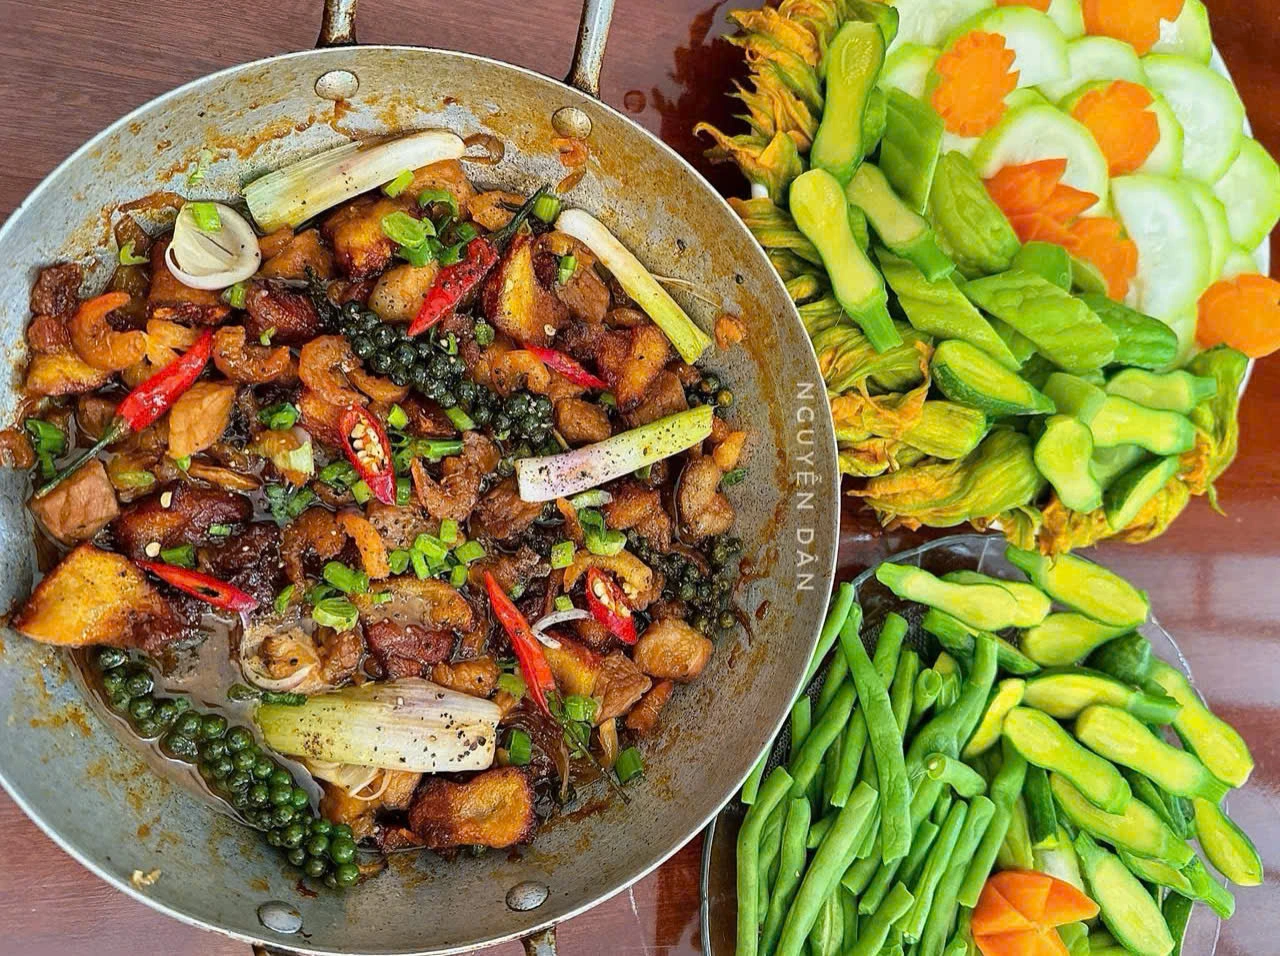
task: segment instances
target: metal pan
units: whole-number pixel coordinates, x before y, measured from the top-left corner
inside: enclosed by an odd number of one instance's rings
[[[802,323],[764,254],[728,206],[692,168],[660,141],[594,97],[612,6],[611,0],[587,0],[568,83],[479,56],[406,46],[354,46],[354,0],[327,0],[319,49],[274,57],[221,71],[166,94],[119,120],[67,159],[24,201],[0,231],[0,330],[15,368],[22,361],[29,286],[39,266],[71,258],[89,263],[89,284],[105,282],[113,253],[109,225],[115,205],[169,188],[203,198],[234,197],[243,181],[349,138],[433,126],[501,138],[506,154],[496,166],[468,168],[477,181],[527,190],[565,175],[551,137],[572,130],[591,144],[589,172],[565,199],[599,216],[656,273],[684,278],[747,322],[748,342],[710,359],[741,396],[734,412],[751,432],[749,478],[732,490],[751,567],[741,598],[751,623],[751,635],[719,647],[701,681],[677,693],[664,718],[665,732],[646,745],[647,775],[630,799],[573,821],[560,819],[520,852],[444,861],[430,854],[396,854],[387,871],[354,892],[304,897],[264,841],[188,788],[154,772],[145,749],[85,698],[69,658],[6,631],[0,661],[0,719],[5,727],[0,782],[31,817],[70,853],[116,887],[177,918],[266,946],[306,953],[451,953],[530,934],[580,912],[644,876],[700,830],[737,787],[783,718],[816,639],[833,573],[837,547],[836,448],[821,377]],[[8,471],[0,476],[0,595],[6,607],[27,595],[36,573],[25,476]],[[205,148],[214,156],[203,184],[188,189],[183,174]],[[677,290],[676,297],[706,327],[716,311]],[[14,380],[0,383],[0,408],[12,419],[19,399]],[[130,882],[157,870],[154,882]]]

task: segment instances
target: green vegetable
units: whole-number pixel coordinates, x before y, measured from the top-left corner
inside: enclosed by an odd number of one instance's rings
[[[1151,499],[1161,492],[1180,469],[1180,461],[1175,455],[1141,463],[1118,477],[1106,490],[1103,501],[1108,525],[1112,530],[1119,531],[1129,526]]]
[[[1027,776],[1024,784],[1023,799],[1026,806],[1030,839],[1035,848],[1051,844],[1056,838],[1058,830],[1057,818],[1047,773],[1043,768],[1034,765],[1028,767]]]
[[[1135,444],[1157,455],[1177,455],[1191,449],[1195,443],[1195,428],[1187,417],[1169,411],[1149,409],[1122,397],[1112,396],[1081,378],[1063,373],[1053,373],[1045,384],[1044,392],[1056,405],[1059,412],[1076,417],[1090,428],[1096,446],[1104,448],[1125,444]]]
[[[1008,324],[997,318],[991,318],[990,325],[1017,361],[1019,370],[1034,358],[1038,359],[1042,362],[1049,361],[1037,354],[1035,343]]]
[[[915,901],[907,915],[902,919],[900,928],[906,941],[914,943],[920,941],[939,884],[944,876],[957,849],[970,807],[963,801],[956,801],[949,810],[937,839],[913,887]]]
[[[345,598],[333,597],[327,597],[316,602],[312,610],[312,619],[318,624],[340,630],[349,630],[354,627],[358,618],[358,612],[354,605]]]
[[[876,578],[899,597],[943,611],[974,627],[992,631],[1014,626],[1016,621],[1023,619],[1024,612],[1017,598],[1009,591],[999,585],[982,583],[966,584],[953,583],[937,577],[922,568],[885,562],[876,568]]]
[[[798,752],[792,756],[789,766],[789,771],[793,781],[792,797],[798,797],[805,793],[821,767],[824,755],[840,735],[848,721],[854,705],[855,692],[852,683],[846,681],[840,687],[827,709],[818,717]]]
[[[852,791],[865,750],[868,734],[865,714],[860,709],[849,721],[841,741],[838,766],[831,796],[832,806],[843,806]],[[876,672],[882,681],[889,681],[894,673],[903,641],[908,629],[906,620],[892,611],[884,619],[877,639],[873,663]],[[846,632],[856,638],[862,619],[861,607],[856,605],[857,613],[849,615],[839,634],[843,642]]]
[[[1118,849],[1117,854],[1128,869],[1143,882],[1170,889],[1189,897],[1193,892],[1190,881],[1181,871],[1162,861],[1136,855],[1123,849]]]
[[[970,278],[996,274],[1008,269],[1021,244],[1004,214],[990,197],[972,163],[962,153],[951,151],[939,158],[928,198],[928,217],[933,224],[939,245],[963,275]]]
[[[1044,431],[1037,441],[1034,454],[1036,466],[1053,486],[1062,504],[1070,510],[1082,513],[1092,512],[1102,505],[1102,489],[1092,472],[1090,465],[1093,452],[1093,436],[1088,426],[1076,419],[1063,415],[1053,415],[1046,421]]]
[[[906,855],[910,847],[912,833],[909,813],[910,789],[905,767],[902,734],[897,725],[885,684],[872,663],[856,630],[846,628],[841,631],[841,646],[849,665],[868,730],[868,736],[879,782],[879,802],[883,860],[890,862]]]
[[[1145,685],[1152,691],[1161,691],[1176,701],[1181,707],[1171,722],[1184,741],[1215,776],[1235,787],[1242,787],[1247,781],[1255,765],[1247,745],[1241,736],[1231,725],[1214,715],[1205,705],[1184,674],[1161,661],[1152,660]]]
[[[1173,942],[1161,911],[1142,884],[1115,855],[1103,849],[1085,832],[1075,837],[1075,848],[1080,858],[1091,898],[1098,904],[1103,922],[1128,951],[1139,956],[1167,956],[1173,948]]]
[[[996,805],[985,796],[976,796],[971,802],[964,824],[945,872],[935,892],[932,904],[927,914],[918,951],[923,956],[939,956],[955,921],[959,904],[957,899],[970,862],[994,817]]]
[[[736,850],[736,886],[738,903],[736,945],[735,956],[754,956],[758,951],[758,865],[761,839],[764,827],[770,816],[791,789],[792,779],[784,768],[778,766],[769,776],[761,787],[757,799],[749,807],[739,831]]]
[[[852,948],[846,950],[844,956],[875,956],[881,952],[891,928],[910,911],[916,899],[903,883],[896,883],[871,916],[860,923],[858,937]]]
[[[1090,464],[1091,472],[1101,488],[1105,491],[1123,475],[1149,457],[1146,450],[1136,445],[1120,445],[1110,448],[1095,448]]]
[[[925,714],[933,707],[942,689],[943,679],[939,673],[931,668],[926,668],[917,675],[913,692],[912,710],[909,722],[909,729],[914,730]]]
[[[1079,740],[1099,755],[1143,774],[1165,790],[1180,796],[1205,798],[1216,802],[1226,795],[1229,786],[1215,778],[1196,757],[1185,751],[1170,746],[1150,731],[1143,722],[1131,714],[1116,707],[1096,704],[1086,708],[1075,720],[1075,733]]]
[[[1005,742],[1003,764],[992,780],[989,790],[989,797],[993,805],[993,812],[990,821],[965,869],[957,895],[958,904],[971,908],[975,906],[1009,828],[1015,804],[1024,786],[1027,762]]]
[[[1180,871],[1190,882],[1194,899],[1206,902],[1215,913],[1224,920],[1232,916],[1235,909],[1235,900],[1232,893],[1209,874],[1203,863],[1196,857]]]
[[[855,850],[864,825],[870,816],[877,797],[876,792],[864,784],[860,784],[813,856],[791,908],[784,922],[776,953],[780,956],[800,956],[822,903],[837,887],[844,871]],[[738,954],[743,954],[745,932],[755,939],[754,913],[750,913],[753,922],[743,924],[741,901],[739,903]],[[739,885],[739,901],[743,899],[743,888]],[[755,952],[755,945],[749,945],[746,952]]]
[[[1194,904],[1193,900],[1178,893],[1166,893],[1161,905],[1161,912],[1174,944],[1169,956],[1181,956],[1184,937]],[[1184,6],[1184,12],[1189,5]]]
[[[1101,810],[1064,777],[1056,773],[1050,773],[1050,785],[1059,809],[1071,824],[1117,847],[1145,856],[1161,860],[1181,869],[1195,856],[1191,848],[1166,825],[1160,817],[1140,800],[1130,800],[1119,814]]]
[[[1000,682],[991,696],[977,728],[963,748],[961,754],[967,761],[987,751],[1001,739],[1005,717],[1012,709],[1020,704],[1024,696],[1025,681],[1018,678],[1008,678]]]
[[[934,754],[926,761],[924,770],[929,777],[951,787],[959,797],[972,798],[986,791],[986,780],[966,764],[944,754]]]
[[[989,323],[964,295],[949,275],[932,282],[911,262],[882,251],[877,253],[877,259],[886,282],[894,292],[910,324],[920,332],[942,339],[959,339],[979,348],[1008,369],[1016,370],[1018,362]]]
[[[514,766],[526,766],[530,761],[532,754],[532,740],[525,731],[518,729],[511,729],[507,743],[508,761]]]
[[[1247,835],[1221,809],[1216,802],[1198,797],[1192,800],[1197,837],[1205,854],[1217,870],[1230,881],[1241,886],[1255,886],[1261,884],[1263,877],[1263,864],[1256,848]]]
[[[914,735],[906,756],[906,767],[909,779],[915,781],[928,757],[934,753],[942,753],[952,756],[958,755],[961,747],[972,735],[982,716],[997,671],[997,654],[995,643],[985,635],[979,635],[973,662],[957,699],[951,706],[937,714]]]
[[[1071,255],[1064,247],[1052,243],[1033,241],[1025,244],[1013,258],[1011,269],[1037,275],[1066,292],[1070,292],[1073,284],[1073,273]]]
[[[869,149],[863,139],[863,130],[868,101],[884,60],[885,36],[876,24],[859,21],[850,21],[841,26],[829,44],[823,62],[826,80],[822,119],[812,143],[809,159],[813,167],[828,172],[842,183],[848,182]]]
[[[908,428],[901,438],[904,443],[933,458],[949,461],[964,458],[978,446],[989,430],[988,418],[981,411],[954,402],[939,400],[926,400],[921,406],[919,420]]]
[[[1046,595],[1036,587],[1025,582],[989,576],[973,570],[959,569],[942,575],[943,580],[951,583],[966,584],[994,585],[1002,588],[1010,593],[1018,603],[1020,620],[1015,622],[1014,626],[1027,627],[1044,620],[1051,608],[1051,603]]]
[[[204,232],[218,232],[221,228],[221,221],[216,202],[187,202],[183,208],[189,210],[197,228]]]
[[[1136,627],[1145,621],[1149,612],[1149,603],[1146,595],[1106,568],[1071,554],[1048,558],[1038,553],[1009,546],[1006,551],[1006,559],[1025,573],[1032,582],[1054,599],[1103,623],[1121,627]]]
[[[1034,388],[1029,383],[985,353],[967,342],[959,340],[948,340],[937,346],[931,361],[931,369],[936,384],[947,398],[977,408],[992,418],[1021,415],[1053,414],[1055,408],[1054,401]]]
[[[1061,720],[1075,719],[1087,708],[1098,705],[1120,708],[1142,721],[1158,724],[1169,724],[1180,711],[1180,705],[1173,698],[1158,694],[1145,693],[1100,672],[1078,667],[1046,671],[1027,679],[1023,703]]]
[[[1034,343],[1038,351],[1060,368],[1078,373],[1091,372],[1111,362],[1117,343],[1116,336],[1084,303],[1050,281],[1035,273],[1015,269],[966,283],[962,291],[978,307],[1002,320]]]
[[[1113,360],[1116,364],[1151,369],[1165,368],[1175,361],[1178,350],[1177,334],[1166,323],[1136,311],[1100,293],[1088,293],[1079,297],[1116,336],[1117,343]]]
[[[1105,759],[1085,749],[1050,716],[1028,707],[1020,706],[1013,709],[1005,718],[1003,734],[1027,761],[1062,775],[1069,780],[1099,807],[1113,813],[1120,813],[1131,799],[1131,793],[1127,783],[1117,769]]]
[[[1189,818],[1189,810],[1184,810],[1183,802],[1181,798],[1163,791],[1145,776],[1127,768],[1123,768],[1122,772],[1129,784],[1134,797],[1140,800],[1150,808],[1180,837],[1187,840],[1194,836]]]
[[[840,956],[840,945],[843,941],[844,930],[843,925],[843,910],[840,903],[838,886],[822,903],[817,918],[809,935],[809,953],[813,956]]]
[[[831,281],[833,293],[843,309],[862,329],[877,352],[883,352],[903,343],[889,315],[883,279],[858,245],[849,226],[848,207],[843,190],[835,177],[821,169],[813,169],[797,178],[792,184],[789,196],[790,211],[798,227],[819,251]]]
[[[1187,415],[1204,400],[1213,397],[1217,390],[1217,382],[1211,377],[1198,376],[1182,370],[1160,374],[1136,368],[1129,368],[1119,372],[1108,380],[1105,389],[1108,394],[1120,396],[1148,408],[1169,411]]]
[[[929,608],[921,622],[924,630],[938,638],[940,644],[959,659],[967,664],[972,661],[976,638],[980,635],[990,637],[996,644],[1000,669],[1016,674],[1030,674],[1039,670],[1038,666],[1007,641],[989,632],[971,627],[953,616],[935,608]]]
[[[861,209],[881,242],[896,255],[914,264],[928,282],[934,282],[949,275],[955,267],[938,248],[928,221],[905,204],[893,190],[883,172],[871,163],[862,163],[845,187],[845,195],[851,205]]]
[[[914,835],[911,848],[906,857],[893,863],[882,864],[875,874],[858,903],[858,912],[868,915],[875,912],[883,901],[891,885],[914,884],[923,863],[941,829],[939,825],[927,819],[919,822]],[[902,883],[894,884],[894,878],[900,874]]]
[[[896,88],[886,92],[886,126],[881,143],[879,159],[880,166],[895,191],[912,210],[923,214],[928,206],[941,149],[944,127],[943,121],[928,104]]]
[[[780,850],[785,812],[781,804],[771,815],[767,822],[761,840],[758,864],[758,882],[757,919],[762,920],[766,917],[770,889],[776,877],[775,867]]]
[[[369,577],[364,571],[351,568],[338,561],[328,561],[321,572],[324,580],[340,591],[348,594],[355,593],[366,593],[369,589]]]
[[[849,19],[875,23],[880,28],[886,46],[892,44],[897,36],[899,25],[899,13],[896,8],[874,0],[843,0],[844,15]]]
[[[1034,661],[1046,667],[1066,666],[1082,659],[1099,646],[1128,632],[1131,628],[1105,625],[1085,615],[1073,612],[1054,612],[1038,625],[1022,632],[1019,643],[1023,652]]]

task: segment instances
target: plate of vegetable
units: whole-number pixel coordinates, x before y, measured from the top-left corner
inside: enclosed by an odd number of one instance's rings
[[[701,123],[715,143],[708,156],[737,164],[751,184],[751,199],[730,200],[765,249],[804,318],[827,382],[849,493],[885,526],[997,528],[1018,545],[1056,554],[1112,537],[1137,543],[1160,535],[1196,495],[1218,505],[1213,484],[1235,457],[1238,403],[1252,361],[1280,347],[1280,284],[1269,278],[1266,239],[1280,216],[1280,166],[1254,138],[1226,66],[1213,47],[1208,15],[1201,1],[1040,0],[1036,2],[827,0],[730,13],[752,75],[738,93],[748,130],[733,136]]]
[[[741,794],[708,833],[703,869],[704,951],[711,954],[916,952],[925,954],[1082,953],[1213,953],[1220,925],[1234,910],[1233,894],[1209,868],[1237,886],[1259,885],[1263,866],[1251,841],[1227,816],[1225,796],[1248,780],[1254,762],[1240,734],[1204,706],[1174,639],[1151,614],[1146,593],[1102,566],[1071,555],[1050,559],[990,536],[946,537],[890,559],[835,590],[807,691],[796,699],[788,725]]]

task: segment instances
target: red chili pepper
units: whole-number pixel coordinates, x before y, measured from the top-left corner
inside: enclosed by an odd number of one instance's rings
[[[584,387],[603,390],[608,388],[608,383],[588,370],[573,358],[562,352],[549,348],[529,345],[523,347],[534,354],[550,369],[558,373],[574,384]]]
[[[478,288],[500,259],[499,250],[527,218],[537,200],[548,192],[544,186],[534,193],[520,208],[505,227],[487,236],[472,239],[465,248],[465,257],[457,263],[442,267],[437,274],[408,330],[408,335],[417,336],[451,313]]]
[[[345,453],[359,475],[366,483],[377,500],[388,505],[396,505],[396,480],[391,447],[383,426],[366,408],[352,404],[343,414],[340,425]]]
[[[239,612],[252,611],[260,604],[255,598],[235,586],[209,575],[177,566],[152,561],[140,560],[136,562],[139,566],[172,586],[217,608]]]
[[[154,374],[133,389],[117,407],[115,414],[94,445],[37,491],[36,497],[43,496],[80,468],[104,448],[128,433],[141,431],[156,421],[196,382],[209,360],[213,346],[213,329],[207,327],[190,349],[177,359]]]
[[[632,612],[621,588],[607,575],[595,566],[588,570],[586,580],[586,594],[588,609],[596,621],[626,644],[635,644],[638,638]]]
[[[526,685],[533,700],[544,712],[551,715],[545,694],[555,691],[556,683],[542,647],[524,616],[487,570],[484,575],[485,587],[494,613],[503,627],[512,645]]]

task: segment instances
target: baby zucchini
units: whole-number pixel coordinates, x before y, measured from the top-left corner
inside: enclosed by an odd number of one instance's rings
[[[1141,692],[1102,673],[1082,668],[1065,668],[1041,673],[1028,677],[1023,702],[1058,719],[1073,719],[1091,705],[1102,704],[1123,709],[1143,721],[1164,725],[1171,723],[1180,710],[1179,705],[1173,698]]]
[[[969,343],[955,339],[942,342],[935,350],[931,363],[934,380],[944,395],[951,400],[976,408],[992,419],[1010,416],[1052,414],[1055,409],[1054,403],[1020,376],[1006,368],[993,358]]]
[[[1167,791],[1180,796],[1198,797],[1217,802],[1229,791],[1229,786],[1213,776],[1197,758],[1189,752],[1170,746],[1150,731],[1144,723],[1131,714],[1112,706],[1094,705],[1085,709],[1075,721],[1075,733],[1078,739],[1097,754],[1139,772]]]
[[[1231,725],[1217,717],[1205,706],[1185,675],[1159,660],[1153,662],[1149,672],[1150,686],[1171,696],[1181,707],[1173,722],[1176,730],[1209,770],[1217,777],[1235,787],[1243,786],[1247,781],[1255,764],[1247,745],[1239,733]]]
[[[943,611],[974,628],[992,631],[1014,626],[1013,622],[1022,617],[1017,599],[1007,590],[997,585],[949,583],[920,568],[885,562],[876,569],[876,578],[899,597]]]
[[[1092,898],[1099,905],[1101,918],[1115,938],[1131,953],[1141,956],[1167,956],[1173,950],[1174,943],[1160,908],[1139,880],[1118,857],[1102,848],[1085,832],[1076,836],[1075,845]]]
[[[1262,884],[1263,866],[1257,849],[1249,838],[1220,808],[1216,802],[1196,797],[1193,802],[1197,836],[1208,859],[1228,880],[1242,886],[1254,886]]]
[[[1085,615],[1074,612],[1054,612],[1038,625],[1023,631],[1019,641],[1020,648],[1030,659],[1046,667],[1070,665],[1084,658],[1101,645],[1127,633],[1129,628],[1103,624]]]
[[[1077,787],[1093,804],[1111,813],[1120,813],[1131,800],[1130,788],[1116,767],[1100,756],[1085,749],[1052,718],[1036,709],[1020,706],[1010,711],[1004,720],[1003,734],[1028,762],[1062,775]]]
[[[1043,621],[1051,609],[1051,603],[1047,595],[1034,586],[1025,582],[992,577],[973,570],[955,570],[941,576],[944,581],[960,584],[989,584],[1001,587],[1013,595],[1018,604],[1020,619],[1014,626],[1021,627],[1031,627]]]
[[[1140,855],[1161,860],[1179,869],[1186,865],[1194,858],[1194,852],[1183,839],[1173,832],[1150,807],[1138,800],[1130,800],[1121,813],[1109,813],[1098,808],[1064,777],[1056,773],[1050,773],[1050,785],[1059,809],[1074,826],[1118,847]]]
[[[1001,669],[1009,673],[1025,675],[1037,672],[1040,667],[1019,651],[1015,646],[994,634],[970,627],[958,619],[936,608],[929,608],[921,622],[922,628],[935,636],[945,649],[967,664],[972,661],[977,638],[981,633],[988,636],[996,643],[998,663]]]
[[[1035,552],[1009,546],[1005,558],[1025,573],[1031,581],[1050,596],[1100,622],[1118,627],[1134,628],[1145,621],[1149,611],[1149,604],[1146,595],[1106,568],[1070,554],[1061,555],[1052,559]]]
[[[1037,468],[1053,486],[1062,504],[1072,511],[1087,514],[1103,504],[1103,490],[1092,472],[1090,464],[1094,451],[1093,437],[1089,427],[1077,419],[1063,414],[1049,417],[1035,447],[1034,460]]]

